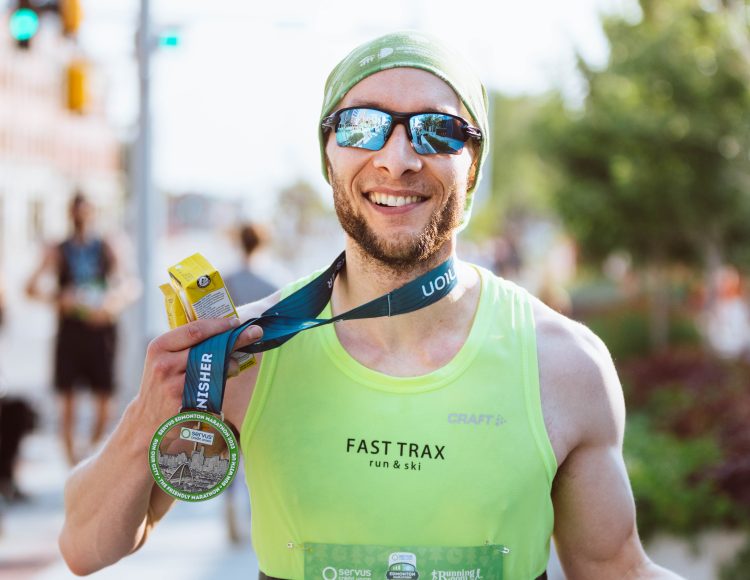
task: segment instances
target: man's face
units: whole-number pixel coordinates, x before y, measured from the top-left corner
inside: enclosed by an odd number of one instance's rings
[[[473,158],[470,146],[465,146],[460,154],[419,155],[413,150],[404,125],[397,125],[383,148],[377,151],[337,146],[334,134],[329,134],[326,147],[329,175],[333,190],[335,207],[345,233],[368,255],[392,269],[407,271],[416,263],[430,261],[451,237],[461,221]],[[336,108],[367,106],[399,112],[438,111],[469,118],[451,87],[433,74],[413,68],[397,68],[379,72],[364,79],[350,90]]]
[[[71,218],[73,225],[76,230],[82,230],[86,228],[93,218],[93,206],[87,201],[76,201],[71,205],[70,212]]]

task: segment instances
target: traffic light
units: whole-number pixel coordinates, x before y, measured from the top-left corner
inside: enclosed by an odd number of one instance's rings
[[[63,34],[67,36],[75,36],[77,33],[83,18],[83,11],[80,0],[59,0],[59,12],[62,26]]]
[[[39,17],[36,11],[31,6],[29,0],[19,0],[17,7],[12,13],[9,20],[9,25],[12,38],[16,41],[17,46],[22,49],[28,49],[32,38],[36,35],[39,27]]]
[[[85,113],[87,108],[89,99],[88,88],[88,68],[87,63],[81,60],[75,60],[68,64],[66,71],[66,94],[67,92],[66,105],[69,111],[81,114]]]

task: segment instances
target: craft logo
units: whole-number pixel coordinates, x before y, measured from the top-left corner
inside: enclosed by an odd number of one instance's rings
[[[389,555],[389,565],[385,576],[389,580],[417,580],[419,577],[416,564],[416,555],[409,552],[396,552]]]
[[[191,429],[183,426],[180,431],[180,439],[202,444],[207,445],[212,445],[214,440],[214,434],[199,430]]]
[[[501,426],[507,422],[503,416],[498,414],[485,414],[463,413],[450,413],[448,416],[448,423],[455,424],[478,425]]]
[[[211,278],[206,275],[205,275],[198,277],[197,284],[199,288],[204,288],[208,286],[211,282]]]

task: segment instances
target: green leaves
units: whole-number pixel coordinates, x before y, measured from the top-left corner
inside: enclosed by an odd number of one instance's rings
[[[730,499],[718,490],[711,478],[696,478],[696,474],[707,471],[719,464],[722,455],[715,442],[709,437],[681,440],[670,434],[654,430],[645,415],[634,415],[629,419],[626,434],[624,452],[627,468],[634,491],[638,513],[639,532],[645,537],[657,531],[666,531],[685,536],[695,535],[704,529],[722,525],[732,520],[733,505]]]
[[[728,30],[728,13],[704,10],[697,1],[642,1],[644,17],[636,25],[618,17],[605,20],[604,29],[611,46],[610,62],[603,71],[580,66],[590,89],[581,112],[561,117],[552,107],[537,128],[538,142],[546,157],[559,166],[562,177],[554,198],[565,223],[580,242],[584,256],[597,260],[616,250],[627,250],[641,265],[661,261],[699,262],[703,245],[710,241],[730,250],[750,242],[750,228],[743,227],[750,219],[747,182],[750,177],[750,68]]]

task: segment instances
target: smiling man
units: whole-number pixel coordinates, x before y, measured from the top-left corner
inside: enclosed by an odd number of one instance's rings
[[[552,535],[570,579],[677,578],[648,560],[638,538],[633,500],[622,457],[625,404],[608,350],[588,329],[552,311],[518,287],[456,257],[456,235],[469,218],[474,192],[489,145],[486,93],[468,65],[434,38],[415,33],[396,33],[358,47],[335,68],[328,79],[320,123],[321,159],[346,237],[346,265],[332,284],[332,295],[319,317],[329,318],[386,295],[389,315],[393,291],[425,274],[413,290],[426,300],[443,289],[448,295],[408,314],[341,322],[304,333],[262,356],[259,364],[229,382],[223,408],[226,419],[238,427],[252,498],[254,544],[263,578],[444,578],[529,580],[545,576]],[[103,452],[76,470],[66,486],[66,521],[60,542],[71,570],[85,574],[110,564],[139,547],[174,501],[153,484],[145,459],[152,432],[179,409],[189,347],[232,326],[229,320],[200,320],[160,336],[149,346],[141,388]],[[259,315],[280,299],[277,295],[242,308],[244,318]],[[251,325],[239,343],[257,342],[262,331]],[[303,287],[314,275],[281,291],[284,297]]]

